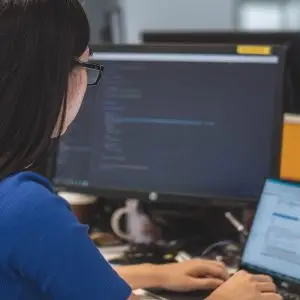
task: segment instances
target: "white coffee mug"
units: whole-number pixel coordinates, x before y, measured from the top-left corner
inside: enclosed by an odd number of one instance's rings
[[[139,201],[135,199],[128,199],[125,206],[115,211],[111,218],[111,226],[114,233],[119,237],[129,242],[141,244],[149,244],[152,242],[152,238],[150,234],[145,230],[146,226],[150,223],[149,217],[145,214],[139,210]],[[126,217],[126,233],[120,227],[120,222],[122,217]]]

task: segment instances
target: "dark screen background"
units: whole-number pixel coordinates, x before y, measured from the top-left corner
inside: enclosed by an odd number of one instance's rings
[[[199,195],[209,194],[218,197],[255,197],[260,194],[265,178],[270,175],[276,87],[278,78],[278,63],[237,63],[126,61],[101,61],[105,66],[104,76],[99,86],[94,88],[89,88],[79,115],[67,134],[61,141],[54,184],[87,186],[100,189],[113,189],[178,194]]]

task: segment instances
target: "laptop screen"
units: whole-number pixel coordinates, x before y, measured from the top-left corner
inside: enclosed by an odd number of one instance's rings
[[[285,280],[291,280],[295,282],[300,282],[300,185],[274,180],[267,180],[261,198],[252,227],[242,258],[242,267],[273,276]]]

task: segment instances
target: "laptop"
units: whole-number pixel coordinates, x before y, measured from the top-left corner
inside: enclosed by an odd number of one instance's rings
[[[280,292],[285,299],[300,299],[300,184],[291,182],[270,179],[266,181],[263,191],[255,216],[249,236],[244,249],[241,261],[241,269],[254,273],[270,275],[274,280]]]
[[[248,239],[244,248],[240,268],[253,273],[270,275],[273,278],[281,294],[285,300],[300,300],[300,183],[296,183],[279,180],[268,179],[265,184]],[[164,292],[165,293],[158,293],[158,298],[150,298],[153,299],[183,300],[204,299],[203,292],[180,294]]]

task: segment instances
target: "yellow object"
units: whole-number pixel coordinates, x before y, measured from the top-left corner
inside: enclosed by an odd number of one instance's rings
[[[267,46],[249,45],[240,45],[238,46],[237,47],[237,52],[238,54],[249,55],[271,55],[272,53],[272,48],[271,46]]]
[[[170,260],[174,258],[175,257],[171,254],[165,254],[163,258],[166,260]]]
[[[286,114],[285,117],[283,131],[282,153],[281,160],[281,178],[284,179],[291,180],[300,181],[300,115],[296,115]]]

